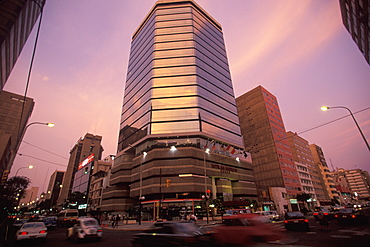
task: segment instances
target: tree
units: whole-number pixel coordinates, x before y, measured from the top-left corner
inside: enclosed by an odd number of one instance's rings
[[[20,199],[25,197],[25,191],[28,187],[30,183],[31,182],[29,178],[22,176],[16,176],[12,177],[6,181],[4,186],[0,189],[1,196],[3,200],[10,202],[12,206],[16,206]]]

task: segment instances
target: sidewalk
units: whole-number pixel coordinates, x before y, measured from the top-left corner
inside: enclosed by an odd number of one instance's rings
[[[103,221],[103,223],[101,225],[102,228],[112,230],[134,231],[143,231],[152,228],[153,224],[156,222],[154,221],[142,221],[140,226],[138,222],[130,224],[126,224],[126,221],[123,221],[125,222],[120,221],[117,228],[113,228],[111,222],[112,221]],[[207,225],[207,222],[204,220],[199,220],[195,223],[199,225],[199,226],[203,225]],[[209,221],[209,225],[215,224],[217,223],[221,223],[221,221]]]

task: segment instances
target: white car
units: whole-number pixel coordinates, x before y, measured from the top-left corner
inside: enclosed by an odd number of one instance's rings
[[[256,211],[255,214],[258,214],[266,219],[266,222],[270,222],[279,220],[280,218],[279,214],[275,211]]]
[[[25,222],[16,233],[16,239],[17,241],[21,240],[30,239],[43,239],[45,240],[47,236],[47,228],[43,222]]]
[[[101,227],[99,226],[98,222],[95,218],[85,217],[83,218],[79,218],[74,226],[67,229],[67,239],[72,239],[76,241],[80,240],[81,239],[93,239],[100,240],[102,236],[103,232]]]

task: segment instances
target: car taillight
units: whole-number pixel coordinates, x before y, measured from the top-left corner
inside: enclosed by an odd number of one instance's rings
[[[328,213],[324,213],[324,215],[328,215]]]
[[[313,213],[313,215],[318,215],[318,213]]]
[[[98,232],[102,232],[103,230],[102,229],[98,229]]]
[[[352,218],[356,218],[356,216],[354,215],[352,215]]]
[[[284,223],[288,223],[288,220],[284,220]]]
[[[309,220],[308,219],[304,219],[305,222],[309,222]]]
[[[29,233],[27,232],[19,232],[19,235],[27,235]]]
[[[47,230],[42,230],[38,233],[47,233]]]
[[[339,215],[335,215],[336,219],[338,216]]]
[[[194,243],[198,241],[194,238],[192,237],[191,237],[186,237],[185,240],[185,242],[190,243]]]

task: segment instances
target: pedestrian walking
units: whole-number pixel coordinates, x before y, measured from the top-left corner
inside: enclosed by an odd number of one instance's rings
[[[113,228],[115,228],[116,215],[112,215],[111,222],[112,229]]]
[[[115,228],[118,228],[119,223],[120,219],[120,215],[118,214],[117,213],[115,220]]]
[[[319,209],[318,213],[319,225],[319,230],[322,231],[323,231],[323,228],[326,228],[327,231],[331,231],[330,228],[328,219],[326,218],[322,210],[321,209],[320,207]]]

